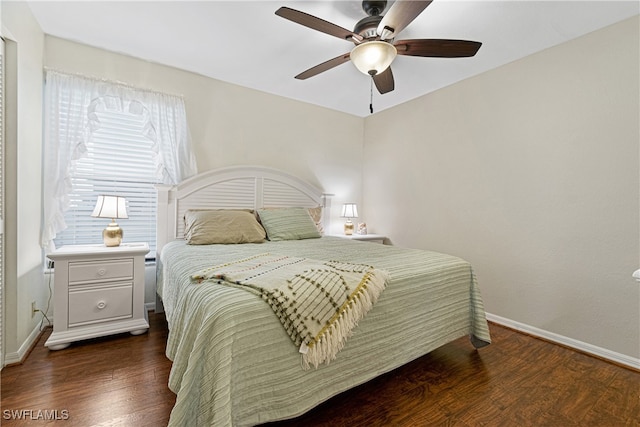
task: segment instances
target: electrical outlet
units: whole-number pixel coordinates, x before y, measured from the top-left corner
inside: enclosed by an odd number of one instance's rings
[[[36,301],[32,301],[31,304],[31,317],[33,318],[38,311],[37,307],[36,306]]]

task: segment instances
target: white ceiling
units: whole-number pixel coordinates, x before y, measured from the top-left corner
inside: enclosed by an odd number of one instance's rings
[[[306,12],[349,29],[360,19],[366,16],[359,1],[27,1],[44,33],[190,71],[224,81],[363,117],[369,114],[370,79],[348,62],[305,81],[293,79],[296,74],[351,50],[352,44],[276,16],[274,12],[282,5]],[[381,95],[374,90],[373,106],[377,112],[571,39],[638,14],[640,5],[637,0],[615,1],[436,0],[396,38],[443,38],[475,40],[484,43],[475,57],[450,59],[398,56],[392,66],[396,83],[394,92]]]

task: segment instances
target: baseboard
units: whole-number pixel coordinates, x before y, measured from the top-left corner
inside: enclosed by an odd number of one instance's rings
[[[640,371],[640,359],[619,353],[564,336],[496,315],[490,313],[486,313],[487,320],[515,330],[559,344],[588,354]]]
[[[8,366],[22,363],[26,358],[32,349],[36,344],[40,336],[44,332],[41,329],[41,322],[39,322],[26,339],[20,347],[17,352],[6,353],[4,359],[4,366]]]
[[[145,308],[147,312],[151,311],[155,311],[156,305],[156,303],[154,302],[148,302],[146,303],[145,304]]]

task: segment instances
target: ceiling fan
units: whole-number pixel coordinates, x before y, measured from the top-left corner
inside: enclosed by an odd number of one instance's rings
[[[407,1],[397,0],[383,16],[381,15],[387,5],[387,1],[363,0],[362,7],[368,16],[357,22],[353,31],[300,11],[283,6],[274,13],[279,16],[310,28],[354,43],[355,47],[349,52],[315,66],[299,74],[294,78],[303,80],[314,76],[351,60],[360,71],[371,76],[379,92],[383,94],[394,90],[394,79],[390,66],[397,55],[450,58],[467,57],[474,56],[481,46],[480,42],[461,40],[439,39],[419,39],[395,40],[396,36],[414,20],[432,1]]]

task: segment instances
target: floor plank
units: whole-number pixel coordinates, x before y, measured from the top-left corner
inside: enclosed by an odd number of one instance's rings
[[[506,426],[595,427],[640,426],[640,373],[491,323],[493,344],[476,352],[466,338],[457,340],[400,368],[333,398],[298,418],[267,424],[271,427],[306,426],[412,426]],[[51,352],[43,346],[51,330],[45,332],[24,364],[3,368],[0,389],[3,426],[59,425],[64,426],[165,426],[176,397],[167,387],[171,363],[164,355],[168,327],[162,314],[150,313],[150,332],[139,336],[123,334],[75,343],[65,350]],[[32,417],[45,410],[61,419],[67,413],[69,418],[52,421],[11,419],[12,410]]]

